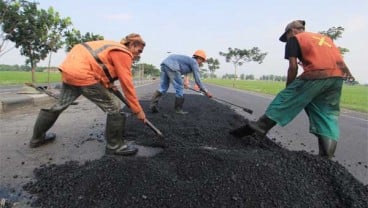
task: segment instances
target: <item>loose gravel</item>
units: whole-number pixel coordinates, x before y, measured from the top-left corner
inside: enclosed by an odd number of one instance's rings
[[[232,129],[241,125],[244,118],[228,107],[200,95],[185,95],[184,110],[189,111],[189,115],[178,115],[174,113],[174,95],[170,93],[164,96],[159,103],[160,113],[152,114],[148,112],[149,100],[141,100],[149,120],[165,134],[165,147],[162,152],[152,157],[129,157],[107,156],[81,164],[73,161],[60,165],[46,165],[34,170],[35,177],[22,188],[35,197],[30,200],[30,206],[47,208],[86,207],[106,208],[123,207],[158,207],[163,208],[186,207],[259,207],[308,208],[319,207],[344,208],[349,207],[368,208],[368,186],[365,186],[355,178],[340,164],[303,151],[289,151],[270,139],[253,135],[238,139],[227,133]],[[126,138],[144,146],[162,146],[155,134],[148,128],[144,127],[132,116],[127,119]],[[295,140],[299,138],[289,138]]]

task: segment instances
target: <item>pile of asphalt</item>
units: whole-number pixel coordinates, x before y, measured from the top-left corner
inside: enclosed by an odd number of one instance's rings
[[[25,190],[34,196],[30,205],[42,207],[144,207],[307,207],[368,207],[368,188],[356,179],[340,164],[303,151],[289,151],[267,138],[260,138],[253,135],[239,139],[232,137],[228,131],[241,125],[243,118],[226,106],[199,95],[186,95],[185,110],[191,112],[187,115],[176,115],[173,110],[174,102],[174,94],[168,94],[159,102],[160,114],[147,114],[148,119],[164,133],[167,146],[162,152],[152,157],[129,157],[107,156],[81,164],[71,161],[61,165],[50,165],[41,167],[35,170],[35,178],[24,186]],[[157,138],[149,128],[145,128],[133,117],[128,117],[126,139],[133,140],[139,145],[154,146],[160,143],[154,142]],[[142,101],[143,108],[148,109],[148,101]]]

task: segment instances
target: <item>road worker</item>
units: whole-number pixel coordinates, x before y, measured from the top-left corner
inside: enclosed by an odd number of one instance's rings
[[[62,87],[59,100],[50,109],[41,109],[35,124],[32,137],[30,141],[30,147],[35,148],[51,142],[55,140],[56,134],[47,132],[53,125],[61,113],[80,96],[82,95],[94,103],[107,114],[105,134],[106,144],[106,154],[125,155],[134,155],[138,150],[137,148],[127,144],[124,135],[126,116],[121,113],[121,103],[114,94],[113,91],[118,89],[114,84],[114,80],[119,80],[124,94],[131,110],[140,121],[146,122],[146,116],[138,100],[133,82],[131,67],[134,59],[138,58],[143,51],[145,43],[139,34],[132,33],[128,35],[119,42],[103,40],[87,42],[75,45],[71,50],[64,61],[59,67],[62,77]]]
[[[206,60],[206,53],[202,50],[198,50],[194,52],[192,57],[184,55],[172,54],[167,57],[161,64],[160,85],[159,89],[155,91],[153,95],[151,100],[150,109],[152,113],[158,113],[158,104],[159,100],[164,93],[166,93],[169,88],[170,82],[172,83],[175,90],[175,103],[174,108],[176,113],[181,114],[187,114],[188,112],[183,111],[184,97],[184,90],[185,84],[182,75],[186,75],[192,72],[195,83],[199,86],[200,91],[204,92],[210,99],[213,95],[204,87],[200,79],[200,75],[199,68]]]
[[[231,134],[241,137],[255,132],[262,135],[266,135],[268,131],[277,124],[283,126],[287,125],[291,121],[304,109],[309,119],[309,131],[318,138],[319,150],[319,155],[331,159],[334,155],[339,137],[339,131],[338,118],[340,110],[340,99],[342,87],[344,80],[355,81],[343,59],[339,49],[335,45],[332,40],[328,37],[318,33],[305,32],[305,21],[301,20],[295,20],[288,24],[279,40],[286,43],[285,50],[285,58],[289,63],[287,77],[286,88],[280,92],[278,94],[269,105],[264,114],[256,121],[246,121],[245,125],[230,132]],[[304,70],[301,75],[297,77],[298,71],[298,59]]]

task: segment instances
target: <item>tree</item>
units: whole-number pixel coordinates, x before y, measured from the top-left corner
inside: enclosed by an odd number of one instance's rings
[[[37,3],[27,2],[21,6],[18,12],[15,16],[17,21],[14,25],[11,19],[5,19],[4,24],[5,31],[7,34],[5,38],[15,43],[15,48],[21,48],[20,53],[28,58],[26,60],[26,64],[30,64],[32,69],[32,82],[36,81],[35,80],[34,75],[34,69],[39,61],[46,57],[47,54],[45,50],[41,49],[39,46],[41,41],[39,37],[42,36],[43,24],[38,20],[39,15],[39,11],[37,9]]]
[[[320,34],[325,35],[331,38],[332,40],[336,40],[342,37],[342,33],[344,32],[344,28],[340,26],[336,27],[329,28],[327,31],[321,31],[319,32]],[[350,51],[346,48],[338,47],[340,51],[340,52],[342,55]]]
[[[219,52],[220,55],[225,57],[227,63],[228,62],[232,62],[234,66],[234,82],[237,78],[237,67],[242,65],[243,63],[248,62],[254,61],[255,62],[262,63],[267,53],[261,53],[259,48],[258,47],[254,47],[248,50],[246,49],[240,49],[236,48],[232,49],[230,46],[228,49],[228,53],[223,52]],[[234,87],[235,83],[233,83]]]
[[[216,69],[217,69],[221,68],[219,67],[220,63],[219,63],[218,59],[210,58],[208,58],[206,62],[207,62],[208,68],[210,72],[210,76],[211,78],[215,77],[215,73]]]
[[[208,75],[208,71],[210,70],[203,68],[201,68],[199,72],[200,73],[200,77],[205,79],[209,77]]]
[[[0,57],[15,47],[7,48],[6,49],[7,44],[9,41],[6,36],[8,32],[14,30],[15,27],[20,17],[18,13],[20,9],[23,5],[29,3],[26,1],[4,0],[0,0],[0,25],[1,29],[0,36]],[[10,20],[12,24],[8,24]]]
[[[26,64],[30,64],[32,73],[32,82],[35,82],[34,70],[39,61],[44,60],[50,52],[55,52],[62,46],[60,33],[71,23],[69,18],[64,19],[60,18],[59,14],[51,8],[47,10],[37,8],[37,3],[22,1],[18,11],[14,16],[16,23],[13,19],[5,18],[3,23],[3,27],[6,34],[6,39],[7,39],[15,43],[15,47],[20,49],[21,55],[27,56]],[[14,2],[19,3],[19,1],[11,1]]]
[[[234,79],[235,77],[235,75],[233,74],[226,74],[222,76],[222,79]]]
[[[74,28],[73,29],[65,32],[64,34],[65,38],[66,50],[67,52],[71,50],[74,45],[85,42],[97,40],[103,40],[104,38],[104,37],[100,35],[96,35],[92,33],[87,32],[85,35],[81,35],[81,32],[78,30]]]
[[[52,56],[52,52],[57,52],[64,44],[64,42],[62,36],[62,32],[68,27],[71,25],[71,21],[70,17],[65,18],[61,18],[58,12],[55,12],[53,8],[51,6],[47,11],[46,13],[46,10],[41,10],[40,13],[41,13],[40,18],[44,18],[45,20],[46,35],[44,36],[44,40],[42,40],[43,44],[47,47],[48,47],[49,54],[49,58],[48,69],[50,69],[51,58]],[[50,84],[49,82],[49,73],[48,75],[48,84]],[[50,70],[47,72],[50,73]]]
[[[246,75],[245,78],[247,80],[254,80],[255,79],[254,75],[250,74],[252,75]]]

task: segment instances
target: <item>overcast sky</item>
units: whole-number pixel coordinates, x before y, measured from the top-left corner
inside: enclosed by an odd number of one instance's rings
[[[191,56],[196,49],[204,49],[209,57],[217,58],[221,64],[217,74],[234,73],[233,66],[225,61],[224,57],[219,55],[220,51],[227,52],[229,47],[243,49],[250,49],[257,46],[263,52],[269,53],[262,64],[251,62],[243,65],[238,69],[238,74],[252,74],[257,77],[270,74],[286,76],[288,63],[284,58],[284,43],[277,40],[283,32],[286,24],[295,19],[301,19],[306,21],[306,30],[312,32],[325,31],[332,27],[342,26],[345,30],[342,37],[336,41],[337,45],[351,50],[345,56],[345,60],[353,74],[360,83],[368,83],[368,77],[366,60],[368,57],[365,52],[368,46],[368,0],[362,0],[347,1],[325,0],[294,1],[288,0],[259,0],[255,1],[241,0],[194,0],[129,0],[97,0],[38,0],[40,7],[46,9],[51,6],[64,17],[71,17],[74,26],[84,34],[88,32],[103,35],[105,39],[119,41],[124,36],[133,32],[141,34],[147,44],[141,59],[143,63],[153,64],[158,67],[161,61],[167,56],[168,52],[182,54]],[[0,64],[24,64],[24,58],[20,56],[18,48],[13,50],[0,58]],[[52,66],[58,66],[66,56],[65,50],[61,49],[58,54],[52,56]],[[44,61],[38,65],[47,66],[48,61]],[[299,73],[303,70],[299,68]]]

